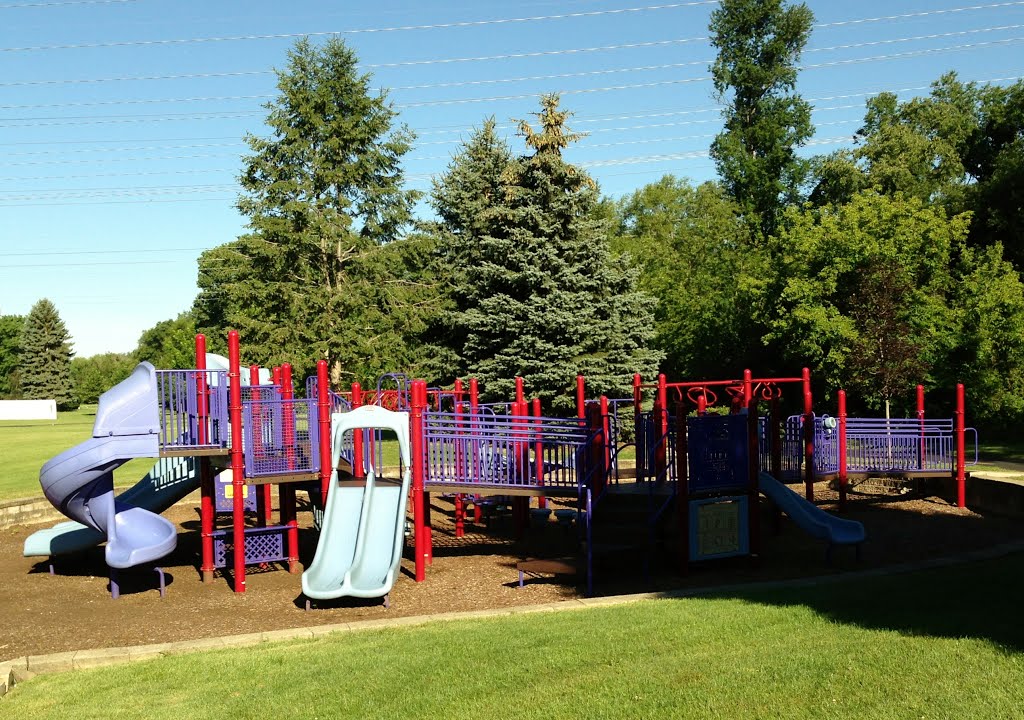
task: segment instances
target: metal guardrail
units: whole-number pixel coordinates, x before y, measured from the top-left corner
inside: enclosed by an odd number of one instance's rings
[[[592,440],[592,433],[576,419],[552,418],[534,418],[486,413],[454,413],[429,411],[424,414],[427,483],[466,484],[468,489],[475,484],[493,484],[514,487],[556,487],[577,489],[589,481],[590,470],[584,456]],[[541,473],[538,479],[538,459]]]
[[[160,447],[165,450],[192,450],[222,448],[228,447],[230,436],[228,429],[228,393],[227,372],[219,370],[160,370],[156,370],[158,407],[160,414]]]

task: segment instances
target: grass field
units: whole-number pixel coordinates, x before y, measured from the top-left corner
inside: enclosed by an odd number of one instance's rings
[[[38,677],[19,686],[0,703],[0,714],[21,718],[209,718],[242,717],[336,718],[457,717],[461,720],[519,718],[1024,718],[1024,624],[1019,622],[1018,599],[1024,589],[1024,554],[1002,559],[914,573],[797,588],[745,592],[724,598],[647,601],[628,605],[336,635],[327,638],[160,659],[118,667]]]
[[[80,443],[91,436],[96,405],[82,407],[75,411],[59,413],[56,421],[0,421],[0,458],[4,459],[0,472],[0,501],[16,499],[41,497],[42,493],[39,485],[39,470],[46,461],[58,454]],[[115,483],[122,486],[132,484],[144,475],[154,463],[153,459],[136,459],[115,470]]]

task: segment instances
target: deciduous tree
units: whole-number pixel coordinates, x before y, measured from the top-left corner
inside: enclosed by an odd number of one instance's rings
[[[774,235],[782,210],[798,198],[808,167],[795,152],[813,134],[810,105],[795,91],[799,58],[808,40],[814,16],[804,3],[788,6],[783,0],[722,0],[710,18],[711,43],[719,52],[711,69],[715,90],[724,106],[725,129],[713,141],[711,152],[727,192],[739,203],[758,240]]]

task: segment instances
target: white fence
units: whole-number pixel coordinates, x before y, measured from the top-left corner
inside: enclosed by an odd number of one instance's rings
[[[0,420],[57,420],[57,410],[55,400],[0,400]]]

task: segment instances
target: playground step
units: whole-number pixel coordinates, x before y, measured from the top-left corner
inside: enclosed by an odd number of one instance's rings
[[[579,571],[578,562],[574,559],[567,558],[565,559],[531,559],[518,562],[516,567],[519,574],[519,587],[523,587],[526,575],[541,575],[545,574],[556,575],[576,575]]]

